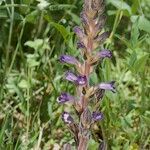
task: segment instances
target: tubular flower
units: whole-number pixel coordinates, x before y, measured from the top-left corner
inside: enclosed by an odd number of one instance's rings
[[[61,55],[59,59],[60,61],[60,62],[64,63],[73,64],[77,64],[78,63],[77,59],[71,56],[67,55]]]
[[[86,76],[79,75],[77,76],[71,72],[70,71],[65,74],[65,79],[74,83],[78,85],[85,85],[87,83],[87,79]]]
[[[61,95],[57,98],[57,102],[60,103],[64,103],[70,101],[74,99],[73,96],[69,95],[71,94],[65,93],[61,93]]]
[[[76,82],[78,78],[77,77],[76,75],[69,71],[67,73],[66,71],[65,78],[65,79],[72,82]]]
[[[62,115],[62,120],[67,124],[72,124],[74,121],[70,114],[68,112],[64,112]]]
[[[83,38],[85,35],[83,31],[80,27],[76,26],[75,28],[74,26],[74,31],[79,38]]]
[[[103,119],[103,114],[100,112],[94,112],[93,111],[92,116],[93,121],[98,121]]]
[[[97,86],[101,89],[107,90],[111,90],[114,94],[116,92],[115,85],[114,87],[115,81],[111,81],[113,82],[103,83],[101,83]]]
[[[102,58],[107,58],[105,57],[110,58],[112,58],[112,52],[110,50],[104,49],[105,50],[100,50],[102,51],[98,52],[99,57]]]

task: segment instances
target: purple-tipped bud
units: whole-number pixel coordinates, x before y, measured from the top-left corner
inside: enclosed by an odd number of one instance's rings
[[[103,114],[100,112],[94,112],[93,111],[92,116],[93,121],[98,121],[103,119]]]
[[[82,12],[80,15],[81,19],[81,22],[86,26],[90,25],[89,24],[89,22],[86,14],[84,13],[86,12]]]
[[[78,80],[77,76],[72,73],[73,72],[68,71],[65,75],[65,79],[72,82],[76,82]]]
[[[114,87],[115,81],[111,81],[113,82],[105,83],[101,83],[97,86],[101,89],[107,90],[111,90],[114,94],[116,92],[115,85]]]
[[[105,32],[95,38],[96,41],[101,43],[105,42],[106,39],[110,36],[110,32]]]
[[[66,124],[70,124],[74,122],[73,118],[71,116],[68,112],[64,112],[62,115],[62,119]]]
[[[70,81],[77,84],[78,85],[85,85],[87,83],[87,79],[86,76],[79,75],[79,76],[74,75],[73,73],[69,71],[69,72],[66,73],[65,78],[66,79],[69,81]]]
[[[112,58],[112,52],[109,50],[103,49],[105,50],[100,50],[102,51],[98,52],[99,57],[102,58],[107,58],[105,57],[110,58]]]
[[[69,95],[71,94],[66,93],[62,93],[57,99],[57,102],[60,103],[64,103],[70,101],[74,99],[73,96]]]
[[[77,64],[78,60],[77,62],[76,58],[73,57],[68,55],[61,55],[59,61],[60,59],[60,62],[64,63],[73,64]]]
[[[84,37],[84,33],[82,29],[80,27],[76,26],[75,28],[74,26],[74,31],[79,38],[83,38]]]
[[[78,49],[82,49],[86,47],[85,46],[83,42],[77,42],[77,47]]]
[[[87,83],[87,79],[86,76],[78,76],[77,79],[77,81],[76,81],[78,85],[85,85]]]
[[[85,129],[86,127],[87,129],[90,128],[92,121],[92,115],[89,109],[88,108],[84,110],[81,116],[81,122]]]

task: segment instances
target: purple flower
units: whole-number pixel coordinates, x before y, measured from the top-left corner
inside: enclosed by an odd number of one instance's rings
[[[100,112],[93,112],[92,115],[93,121],[98,121],[103,119],[103,114]]]
[[[76,60],[77,59],[73,57],[68,55],[61,55],[59,61],[60,59],[60,62],[64,63],[73,64],[77,64],[79,62]]]
[[[75,28],[74,26],[74,31],[79,38],[83,38],[85,35],[83,31],[80,27],[76,26]]]
[[[107,90],[111,90],[114,94],[116,92],[115,85],[114,87],[115,81],[111,81],[113,82],[103,83],[101,83],[97,86],[101,89]]]
[[[106,58],[104,57],[111,58],[112,58],[112,52],[110,50],[104,49],[105,50],[100,50],[102,51],[98,52],[99,57],[102,58]]]
[[[80,15],[81,19],[81,22],[86,26],[88,26],[89,25],[89,21],[86,14],[84,13],[86,12],[82,12]]]
[[[70,81],[77,84],[78,85],[85,85],[87,83],[87,79],[86,76],[78,75],[78,76],[69,71],[69,72],[66,73],[65,78],[66,79],[69,81]]]
[[[78,78],[76,78],[78,77],[71,72],[69,70],[65,75],[65,79],[72,82],[76,82]]]
[[[86,76],[78,76],[77,78],[77,82],[76,80],[77,84],[81,85],[85,85],[87,83],[87,79]]]
[[[73,96],[69,95],[71,94],[65,93],[61,93],[61,95],[57,98],[57,102],[60,103],[64,103],[68,101],[70,101],[74,99]]]
[[[66,124],[70,124],[74,122],[73,118],[71,116],[68,112],[64,112],[62,115],[62,119]]]

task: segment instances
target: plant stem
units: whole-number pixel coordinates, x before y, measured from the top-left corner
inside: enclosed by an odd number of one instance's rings
[[[8,75],[10,73],[12,68],[15,61],[16,56],[20,45],[21,44],[21,40],[22,38],[25,25],[26,21],[24,19],[23,21],[23,26],[21,30],[20,37],[19,37],[17,45],[14,53],[13,56],[10,66],[8,71]]]
[[[7,75],[7,69],[9,62],[9,57],[11,42],[12,38],[12,34],[14,21],[14,7],[12,7],[11,10],[10,23],[9,35],[8,40],[7,49],[6,54],[6,58],[5,71],[5,75]],[[12,6],[14,3],[14,1],[12,0],[11,1]]]

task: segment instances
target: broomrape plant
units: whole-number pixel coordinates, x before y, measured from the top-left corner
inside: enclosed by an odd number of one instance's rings
[[[77,59],[73,56],[65,55],[60,56],[60,62],[74,65],[78,73],[74,73],[71,71],[66,72],[65,79],[73,83],[76,87],[76,94],[77,95],[73,96],[68,93],[63,93],[59,96],[57,101],[61,104],[71,102],[73,106],[78,117],[78,121],[75,121],[71,115],[67,112],[63,112],[62,119],[66,125],[67,125],[74,137],[76,146],[78,150],[86,150],[88,147],[88,143],[91,137],[91,133],[92,125],[98,121],[102,120],[103,116],[102,112],[99,112],[100,105],[100,101],[103,97],[106,90],[111,90],[109,91],[115,92],[114,81],[108,82],[103,82],[98,84],[94,86],[89,84],[90,75],[95,69],[97,64],[102,61],[106,58],[112,58],[112,52],[107,49],[103,49],[99,50],[101,46],[109,36],[109,32],[104,32],[103,29],[106,18],[104,14],[103,16],[104,10],[104,4],[103,0],[84,0],[83,11],[81,12],[81,16],[82,28],[78,27],[74,27],[74,31],[78,37],[77,48],[81,50],[81,54],[83,61],[82,63]],[[71,144],[65,144],[64,149],[71,149]],[[103,148],[106,148],[104,143]]]

